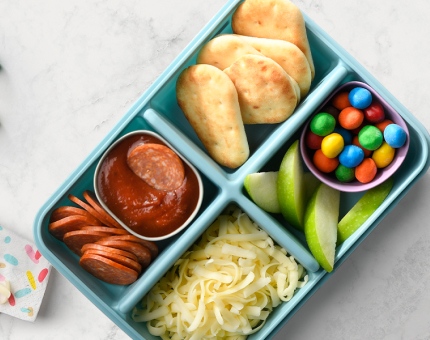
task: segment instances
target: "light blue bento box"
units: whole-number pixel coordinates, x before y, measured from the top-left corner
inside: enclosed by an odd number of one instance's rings
[[[245,128],[252,153],[244,165],[234,170],[221,167],[210,158],[176,103],[175,87],[178,76],[184,68],[195,63],[197,54],[202,45],[220,33],[232,33],[230,19],[240,0],[230,0],[136,102],[103,140],[40,209],[34,223],[34,237],[38,248],[54,267],[127,334],[134,339],[157,339],[148,332],[144,323],[135,323],[131,317],[131,310],[175,262],[199,237],[230,202],[235,204],[301,263],[309,273],[309,282],[302,288],[297,290],[293,298],[277,307],[271,314],[263,328],[254,334],[250,335],[249,339],[270,339],[332,274],[321,269],[309,251],[303,235],[290,229],[281,217],[263,212],[248,197],[243,188],[243,180],[248,173],[263,171],[277,171],[282,158],[291,143],[298,138],[305,122],[331,93],[343,83],[356,80],[367,83],[387,101],[407,121],[410,137],[409,155],[394,176],[394,187],[384,202],[362,227],[337,249],[335,268],[339,266],[357,246],[396,205],[399,201],[429,168],[429,134],[419,122],[375,79],[342,48],[305,15],[307,32],[315,65],[316,73],[310,92],[286,122],[274,125],[250,125]],[[151,130],[161,135],[196,167],[201,175],[204,187],[204,196],[201,208],[191,225],[184,231],[165,241],[158,243],[161,253],[136,282],[128,286],[111,285],[98,280],[82,269],[79,264],[79,257],[48,232],[50,213],[57,207],[70,204],[68,193],[80,197],[85,190],[94,190],[93,177],[98,161],[106,149],[121,136],[135,130]],[[363,195],[358,193],[342,193],[341,216]]]

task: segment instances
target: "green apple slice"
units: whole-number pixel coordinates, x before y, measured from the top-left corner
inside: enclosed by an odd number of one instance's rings
[[[303,175],[304,186],[305,190],[305,201],[306,205],[307,203],[310,199],[315,191],[320,182],[320,181],[313,173],[309,172],[305,172]]]
[[[391,191],[394,182],[392,178],[389,179],[375,187],[367,191],[348,212],[340,221],[337,228],[338,232],[338,244],[342,243],[358,229],[376,210],[382,203]]]
[[[330,187],[323,183],[320,183],[310,200],[305,211],[304,222],[304,230],[307,243],[311,252],[317,261],[327,272],[331,272],[334,266],[337,232],[337,228],[339,215],[340,195],[339,191]]]
[[[303,217],[306,204],[305,199],[305,190],[303,178],[304,173],[302,163],[299,147],[299,142],[297,139],[289,148],[285,154],[280,165],[277,186],[277,194],[281,212],[286,221],[295,228],[303,230]]]
[[[272,213],[280,213],[280,208],[279,203],[277,197],[277,184],[278,174],[277,170],[272,172],[261,172],[248,174],[245,178],[244,182],[244,186],[247,192],[254,203],[267,212]]]

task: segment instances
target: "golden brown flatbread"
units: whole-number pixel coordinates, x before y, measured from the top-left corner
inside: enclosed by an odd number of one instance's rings
[[[293,113],[297,103],[297,96],[293,81],[280,65],[268,57],[249,54],[245,54],[224,71],[232,80],[237,90],[242,118],[244,124],[268,124],[279,123],[285,120]]]
[[[212,39],[203,46],[197,58],[197,63],[203,63],[212,65],[222,70],[228,67],[239,58],[246,54],[250,54],[263,55],[272,59],[278,63],[295,81],[299,88],[299,92],[298,101],[308,93],[311,85],[311,73],[309,64],[305,55],[296,45],[286,41],[275,39],[259,38],[233,34],[223,34]]]
[[[271,58],[281,66],[297,83],[300,89],[300,97],[303,98],[309,91],[312,80],[312,75],[309,63],[304,53],[294,44],[284,40],[274,39],[243,36],[238,36],[243,40],[265,56]]]
[[[211,65],[205,64],[197,64],[187,68],[180,74],[176,86],[177,101],[184,114],[212,158],[221,165],[231,168],[236,168],[243,164],[249,156],[249,147],[241,115],[237,91],[231,79],[221,70]]]
[[[238,59],[246,54],[253,54],[262,55],[262,53],[256,50],[253,46],[246,42],[238,36],[230,34],[224,34],[215,37],[205,44],[200,51],[197,57],[197,64],[207,64],[212,65],[222,70],[228,67]]]
[[[302,52],[306,55],[310,66],[312,78],[314,78],[315,70],[303,16],[299,8],[289,0],[246,0],[239,5],[232,17],[232,28],[234,33],[242,35],[265,38],[278,39],[288,41],[298,46]]]

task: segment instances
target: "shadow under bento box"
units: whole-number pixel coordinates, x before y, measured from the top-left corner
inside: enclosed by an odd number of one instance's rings
[[[298,138],[306,121],[332,92],[342,84],[351,81],[365,82],[384,98],[403,118],[408,125],[410,142],[408,155],[399,170],[393,175],[394,185],[389,195],[382,204],[354,234],[336,249],[335,270],[390,211],[427,170],[430,164],[428,152],[430,141],[428,131],[371,75],[304,14],[308,36],[315,65],[315,76],[309,93],[300,103],[291,117],[283,123],[271,125],[247,125],[246,132],[250,147],[250,158],[241,166],[234,170],[222,167],[211,159],[177,104],[175,92],[176,81],[182,70],[188,66],[196,63],[196,56],[203,44],[220,33],[231,33],[231,17],[240,1],[232,0],[227,2],[219,12],[125,114],[112,130],[40,209],[34,223],[34,237],[38,248],[45,258],[92,302],[127,334],[134,339],[157,339],[148,332],[145,324],[133,321],[131,314],[133,308],[151,288],[222,212],[230,204],[235,204],[293,256],[307,271],[310,279],[305,286],[297,290],[291,300],[276,307],[260,330],[248,339],[269,339],[287,322],[298,308],[332,275],[321,268],[310,252],[303,234],[291,228],[280,216],[264,212],[249,199],[243,187],[244,177],[250,173],[264,171],[277,171],[283,156],[290,145]],[[149,130],[158,133],[197,168],[202,178],[204,189],[204,196],[200,210],[189,227],[182,232],[167,240],[158,243],[160,254],[134,284],[123,286],[107,284],[93,277],[79,265],[79,257],[70,251],[67,246],[49,233],[48,226],[51,212],[59,206],[70,205],[68,194],[80,197],[85,190],[94,190],[93,179],[97,163],[107,148],[120,137],[134,130]],[[363,193],[341,193],[341,216],[347,212]]]

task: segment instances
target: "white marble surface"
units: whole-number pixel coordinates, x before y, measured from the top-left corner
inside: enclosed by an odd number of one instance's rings
[[[224,4],[224,0],[191,0],[179,2],[174,0],[142,1],[96,0],[40,1],[0,0],[0,176],[0,225],[13,229],[24,237],[32,238],[33,221],[39,208],[110,130],[131,105],[169,64],[203,26]],[[430,339],[430,225],[429,221],[430,177],[428,172],[375,230],[277,335],[275,339],[389,339]],[[346,2],[339,0],[326,1],[296,0],[295,3],[360,62],[430,130],[430,116],[428,106],[430,89],[428,59],[430,52],[428,18],[430,14],[430,3],[423,1],[380,0],[375,8],[375,1],[367,0]],[[0,313],[0,339],[101,339],[120,340],[129,338],[64,278],[54,270],[37,321],[29,324]]]

